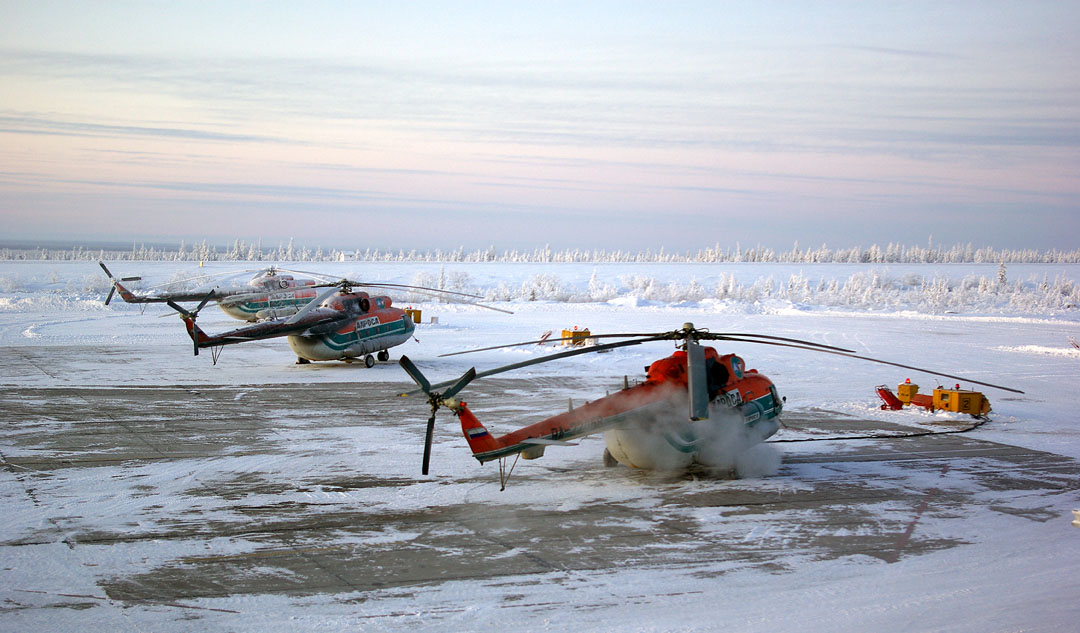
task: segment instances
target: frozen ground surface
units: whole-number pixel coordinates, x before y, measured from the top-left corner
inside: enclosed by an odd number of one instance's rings
[[[859,353],[1023,389],[1024,396],[989,390],[993,421],[969,433],[912,440],[774,444],[760,457],[762,475],[732,480],[653,477],[598,465],[602,442],[593,439],[519,466],[508,491],[500,493],[492,466],[476,465],[449,416],[439,422],[432,477],[418,475],[424,403],[392,396],[408,379],[396,365],[296,364],[284,340],[227,348],[215,367],[206,353],[195,358],[181,324],[162,306],[100,305],[108,284],[94,263],[0,262],[0,385],[5,389],[0,560],[0,630],[332,630],[819,631],[1075,631],[1080,621],[1080,529],[1071,527],[1071,510],[1078,508],[1080,353],[1068,343],[1080,335],[1076,311],[1039,314],[1004,310],[938,315],[921,310],[832,309],[778,302],[750,305],[704,300],[651,301],[620,290],[612,301],[519,301],[499,304],[516,312],[512,316],[461,306],[413,303],[425,313],[416,338],[392,352],[408,354],[434,380],[547,353],[534,346],[440,359],[438,353],[538,337],[574,325],[598,332],[671,330],[688,321],[715,331],[770,333],[853,348]],[[966,422],[957,416],[880,411],[872,387],[912,379],[929,390],[936,378],[894,368],[773,347],[736,344],[724,346],[773,379],[787,400],[787,417],[807,424],[781,431],[780,440],[851,427],[947,429]],[[311,265],[319,272],[399,283],[466,275],[474,288],[519,287],[540,275],[587,294],[589,283],[626,287],[628,277],[710,285],[724,273],[750,282],[767,275],[850,276],[851,267],[704,266],[478,265]],[[658,343],[536,366],[464,392],[492,430],[505,431],[601,394],[671,350]],[[113,272],[145,275],[148,285],[195,272],[187,264],[123,264]],[[927,269],[909,265],[897,275],[994,276],[997,266]],[[1009,266],[1012,277],[1075,276],[1076,267]],[[210,307],[199,321],[211,333],[237,324]],[[216,264],[214,270],[245,268],[243,264]]]

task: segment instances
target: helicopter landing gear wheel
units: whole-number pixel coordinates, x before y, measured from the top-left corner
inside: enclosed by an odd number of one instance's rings
[[[386,350],[380,350],[377,355],[377,359],[382,362],[387,362],[390,358],[389,352]]]
[[[369,354],[364,358],[365,367],[370,368],[375,365],[375,357]]]
[[[310,364],[309,360],[304,358],[298,357],[296,363],[298,365],[303,365]]]
[[[609,468],[617,466],[620,463],[615,459],[606,447],[604,451],[602,457],[604,466]]]

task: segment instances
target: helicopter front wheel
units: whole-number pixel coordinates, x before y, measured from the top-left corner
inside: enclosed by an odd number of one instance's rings
[[[372,368],[375,364],[375,357],[369,354],[364,357],[364,363],[366,368]]]
[[[380,350],[377,355],[377,359],[382,362],[387,362],[390,358],[389,352],[386,350]]]

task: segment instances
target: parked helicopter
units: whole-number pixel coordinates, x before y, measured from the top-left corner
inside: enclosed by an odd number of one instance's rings
[[[246,284],[213,288],[215,300],[224,313],[235,319],[252,322],[295,314],[317,296],[317,284],[332,281],[328,279],[297,278],[284,269],[272,267],[257,272]],[[151,294],[135,294],[121,283],[142,280],[139,276],[116,279],[102,261],[98,263],[108,276],[112,284],[104,304],[109,304],[117,292],[126,303],[158,303],[200,301],[207,296],[208,290],[181,292],[166,292]],[[205,279],[214,275],[194,278]],[[301,273],[310,275],[315,273]]]
[[[458,301],[502,312],[508,311],[466,300],[482,298],[475,295],[399,284],[366,283],[343,279],[332,283],[318,284],[308,287],[314,295],[314,288],[326,288],[323,292],[306,301],[305,305],[286,318],[274,318],[216,335],[207,334],[196,323],[198,314],[215,295],[216,290],[204,295],[196,310],[190,311],[171,300],[165,302],[180,314],[194,345],[194,354],[198,355],[200,349],[210,348],[215,365],[223,346],[268,338],[286,337],[300,364],[316,361],[342,360],[348,362],[361,357],[368,368],[374,366],[377,355],[379,361],[389,361],[388,349],[408,341],[415,328],[414,320],[405,311],[392,306],[392,298],[353,291],[357,287],[380,288],[406,288],[421,292],[448,295]]]
[[[832,354],[914,370],[1018,393],[1018,390],[855,354],[852,350],[796,339],[749,333],[713,333],[687,324],[672,332],[594,335],[587,338],[626,338],[630,340],[579,348],[480,372],[471,369],[459,379],[432,385],[409,358],[403,355],[399,363],[427,397],[431,411],[425,439],[422,472],[428,474],[435,417],[440,406],[450,408],[458,419],[474,457],[481,463],[499,460],[501,485],[504,489],[519,456],[529,460],[541,457],[548,446],[571,446],[570,440],[603,431],[605,440],[604,464],[610,467],[619,464],[650,470],[681,470],[695,463],[714,468],[729,467],[733,448],[744,450],[771,437],[778,429],[784,402],[772,381],[754,369],[747,369],[742,358],[699,344],[702,340],[758,343]],[[474,379],[566,357],[662,340],[680,341],[681,350],[650,364],[644,381],[584,405],[498,437],[492,436],[457,394]],[[532,341],[454,353],[458,354],[537,343]],[[688,406],[690,412],[685,418],[671,413]],[[512,455],[516,458],[507,471],[505,459]]]

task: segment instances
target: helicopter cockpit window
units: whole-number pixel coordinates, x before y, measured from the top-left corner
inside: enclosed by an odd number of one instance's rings
[[[717,360],[707,359],[707,387],[710,401],[716,397],[727,383],[729,379],[730,375],[728,370],[724,363]]]
[[[381,298],[376,298],[375,300],[377,308],[381,309],[385,308],[385,303],[383,299]]]

